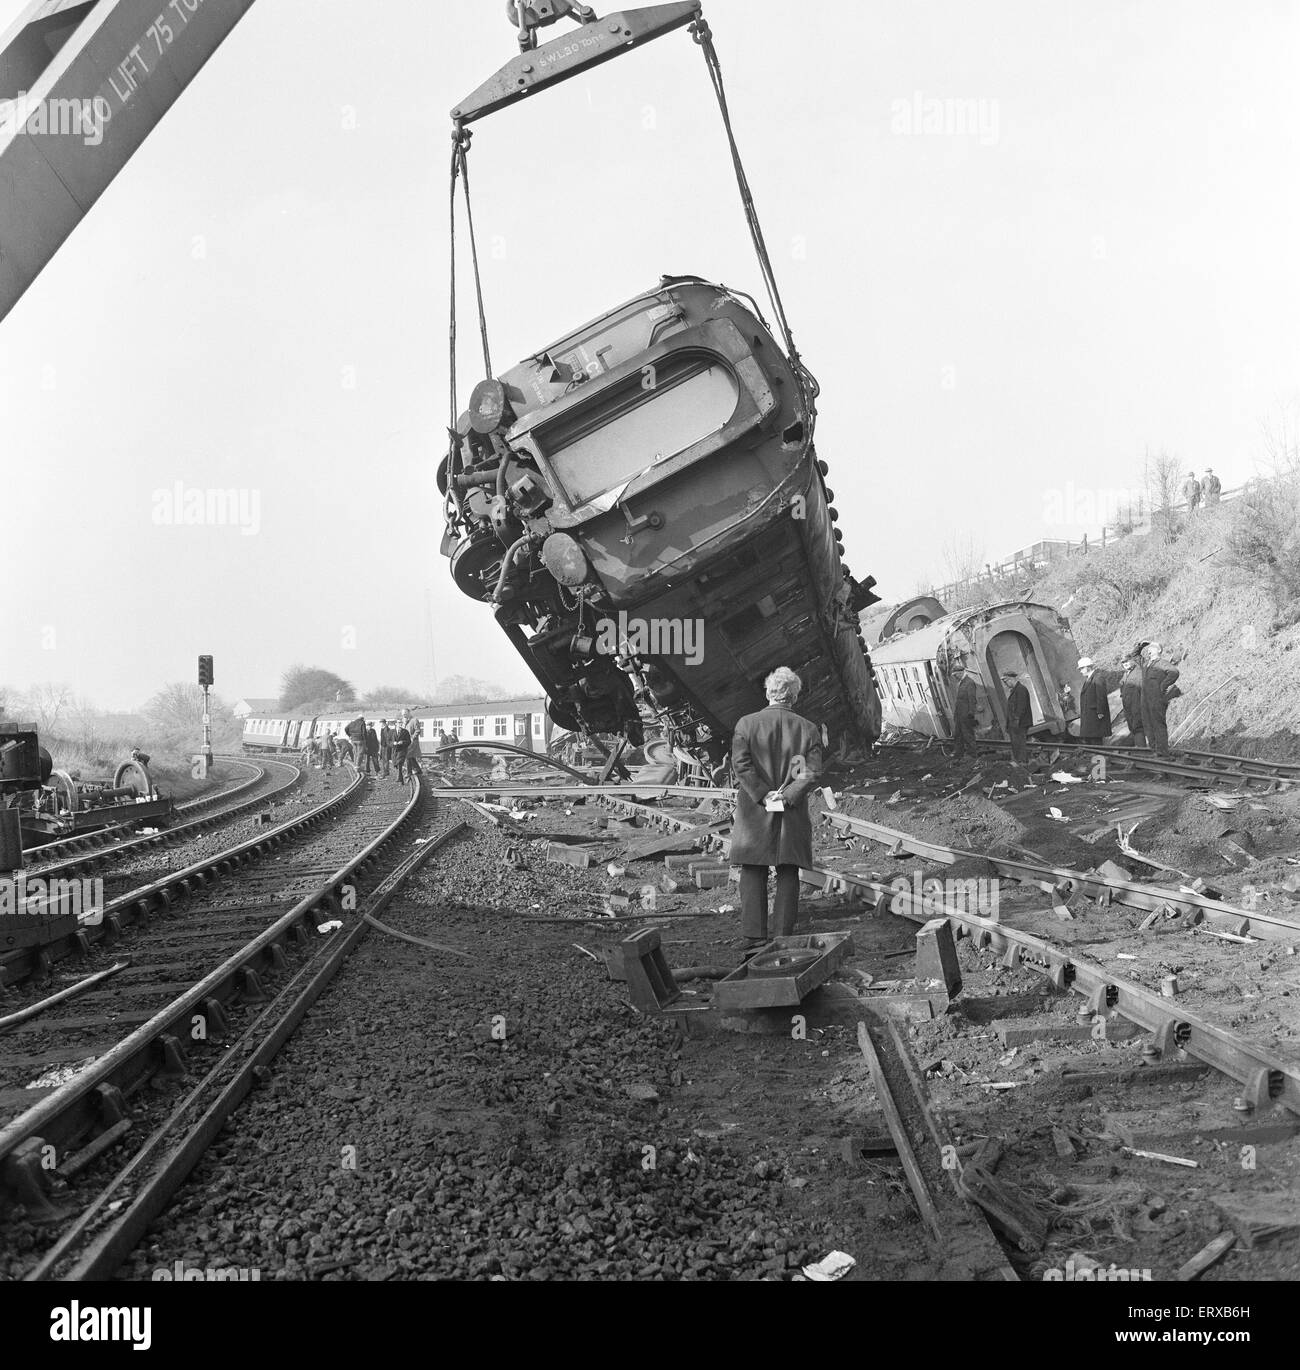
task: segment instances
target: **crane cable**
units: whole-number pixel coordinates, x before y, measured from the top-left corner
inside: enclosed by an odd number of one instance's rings
[[[797,349],[785,310],[731,121],[721,68],[708,23],[702,15],[687,28],[696,43],[701,47],[715,93],[729,146],[746,221],[774,315],[783,336],[789,360],[804,391],[810,429],[815,415],[815,400],[819,393],[819,386],[814,376],[804,365]]]
[[[702,49],[726,133],[744,214],[773,313],[781,332],[789,360],[803,394],[810,432],[814,424],[819,384],[803,363],[795,344],[731,122],[721,67],[707,22],[702,15],[688,26],[693,39]],[[458,120],[453,124],[450,196],[450,418],[449,427],[454,444],[457,416],[456,359],[457,325],[456,302],[456,227],[455,200],[457,179],[462,181],[472,257],[485,376],[493,376],[473,219],[467,157],[471,134]]]
[[[462,182],[473,271],[485,378],[493,376],[472,207],[467,155],[472,134],[458,122],[453,127],[452,140],[453,144],[450,183],[450,305],[449,328],[450,360],[449,368],[450,388],[450,427],[454,435],[457,419],[456,354],[457,330],[456,281],[456,188],[458,179]]]

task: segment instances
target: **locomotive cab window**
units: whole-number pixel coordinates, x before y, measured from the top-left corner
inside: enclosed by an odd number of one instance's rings
[[[580,505],[624,483],[657,462],[670,458],[722,429],[734,415],[739,397],[738,383],[728,367],[712,355],[696,353],[666,357],[656,369],[646,368],[594,396],[592,401],[534,430],[534,438],[572,505]]]

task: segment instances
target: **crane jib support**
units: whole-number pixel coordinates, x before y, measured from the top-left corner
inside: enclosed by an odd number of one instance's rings
[[[616,12],[546,43],[511,60],[451,111],[453,120],[464,125],[605,62],[630,49],[692,23],[702,16],[701,0],[682,0],[672,3]]]

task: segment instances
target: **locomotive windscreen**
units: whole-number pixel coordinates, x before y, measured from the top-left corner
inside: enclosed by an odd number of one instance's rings
[[[740,396],[737,383],[729,369],[719,362],[694,358],[689,366],[675,368],[653,377],[641,372],[623,385],[602,394],[596,402],[536,431],[535,437],[571,503],[578,506],[620,485],[659,461],[671,457],[721,429],[733,416]]]

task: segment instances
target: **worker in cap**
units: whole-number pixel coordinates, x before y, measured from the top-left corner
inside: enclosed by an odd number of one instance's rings
[[[1014,670],[1006,669],[1001,672],[1002,682],[1007,691],[1006,704],[1006,725],[1014,764],[1025,766],[1028,760],[1027,743],[1027,733],[1032,717],[1031,704],[1028,690]]]
[[[1194,471],[1189,471],[1187,477],[1182,484],[1182,493],[1187,505],[1189,517],[1195,514],[1200,505],[1202,494],[1202,487],[1195,475]]]
[[[978,747],[975,733],[978,699],[975,671],[966,663],[955,694],[954,723],[955,759],[962,760],[968,755],[978,757]]]
[[[1201,480],[1204,502],[1207,507],[1218,505],[1222,488],[1220,480],[1211,468],[1207,466],[1204,475]]]
[[[1085,745],[1100,746],[1111,733],[1112,727],[1109,705],[1109,681],[1107,672],[1098,670],[1091,657],[1083,657],[1077,662],[1083,678],[1079,697],[1080,717],[1080,740]]]
[[[1127,745],[1135,747],[1146,747],[1146,741],[1142,710],[1142,666],[1140,649],[1136,649],[1125,656],[1121,664],[1120,694],[1123,711],[1129,734]]]

